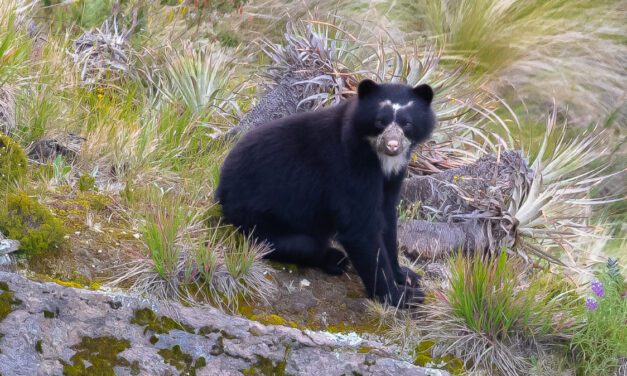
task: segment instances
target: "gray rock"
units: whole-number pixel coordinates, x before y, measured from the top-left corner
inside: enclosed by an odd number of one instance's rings
[[[1,239],[0,237],[0,256],[8,255],[9,254],[18,250],[20,245],[20,242],[16,240],[6,239]]]
[[[74,289],[51,283],[33,282],[19,275],[0,271],[0,282],[6,283],[13,294],[13,309],[0,324],[0,375],[63,375],[63,361],[72,364],[76,346],[85,337],[100,338],[108,336],[129,341],[130,347],[118,354],[129,362],[115,367],[116,375],[179,375],[181,371],[164,362],[159,350],[179,346],[181,351],[192,356],[195,361],[203,356],[207,365],[196,370],[196,375],[240,375],[242,370],[266,365],[282,368],[290,375],[428,375],[430,370],[400,360],[380,343],[355,337],[308,331],[279,326],[267,326],[243,318],[230,316],[210,307],[185,307],[178,304],[149,301],[117,293]],[[186,325],[187,330],[172,329],[167,333],[157,334],[137,324],[131,323],[135,310],[148,307],[157,314],[170,317]],[[373,349],[369,353],[363,354],[357,349],[366,347]]]

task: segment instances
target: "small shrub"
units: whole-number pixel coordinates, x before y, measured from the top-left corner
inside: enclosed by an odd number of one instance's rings
[[[225,47],[237,47],[240,43],[238,36],[234,33],[235,32],[222,30],[217,33],[217,38],[220,44]]]
[[[6,185],[22,178],[26,174],[27,163],[26,156],[21,146],[7,136],[0,132],[0,188]]]
[[[95,178],[92,176],[88,174],[82,174],[79,179],[79,189],[81,192],[85,192],[95,190]]]
[[[0,208],[0,231],[10,238],[20,241],[20,249],[29,257],[37,256],[58,247],[63,241],[65,233],[61,221],[54,217],[48,209],[37,201],[24,193],[17,194],[8,194],[5,207]]]
[[[612,375],[617,374],[620,357],[627,357],[627,299],[625,295],[625,278],[621,275],[617,261],[610,259],[606,268],[597,275],[598,280],[592,281],[590,295],[586,300],[586,322],[582,329],[576,332],[573,338],[571,346],[575,356],[577,372],[578,375]]]

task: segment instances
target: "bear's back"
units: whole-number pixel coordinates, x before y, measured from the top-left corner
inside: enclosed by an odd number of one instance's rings
[[[248,216],[253,216],[257,213],[270,213],[279,220],[286,220],[299,217],[304,220],[318,221],[325,204],[324,200],[329,183],[337,183],[338,178],[332,175],[344,161],[341,139],[343,118],[348,104],[342,104],[325,110],[299,114],[285,118],[279,119],[251,131],[240,139],[226,158],[222,168],[220,181],[216,195],[217,200],[222,204],[225,216],[231,222],[241,225],[240,213],[246,212]]]

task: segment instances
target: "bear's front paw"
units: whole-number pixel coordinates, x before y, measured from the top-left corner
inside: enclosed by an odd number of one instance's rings
[[[346,271],[348,267],[349,261],[346,255],[341,251],[335,248],[331,247],[326,250],[325,256],[323,262],[320,266],[326,273],[333,275],[341,275]]]
[[[410,269],[400,265],[399,269],[395,275],[395,279],[396,283],[402,286],[416,287],[420,286],[421,277],[416,273]]]
[[[397,291],[393,294],[387,296],[384,302],[396,307],[403,308],[410,308],[423,303],[425,295],[423,290],[419,288],[416,288],[405,285],[406,286],[399,287]]]

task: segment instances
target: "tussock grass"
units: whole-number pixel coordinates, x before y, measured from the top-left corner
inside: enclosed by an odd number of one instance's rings
[[[141,238],[145,248],[144,256],[127,264],[110,283],[114,285],[132,282],[131,290],[137,293],[147,293],[166,299],[179,299],[194,304],[201,302],[210,302],[234,311],[241,299],[257,299],[265,300],[274,290],[268,268],[259,261],[268,251],[267,247],[242,236],[234,228],[219,224],[208,226],[206,216],[195,207],[201,206],[188,203],[185,197],[155,189],[150,189],[142,193],[151,197],[142,200],[146,214],[139,219]]]
[[[420,320],[416,323],[423,334],[422,340],[435,340],[434,355],[453,354],[461,358],[469,370],[485,369],[494,374],[513,375],[525,374],[530,366],[526,358],[532,354],[541,354],[561,346],[565,347],[576,328],[577,295],[573,291],[556,289],[556,285],[545,277],[540,278],[520,273],[525,268],[517,259],[509,258],[505,252],[494,258],[488,258],[478,255],[467,258],[460,255],[453,257],[450,262],[451,275],[448,286],[435,292],[434,300],[419,308]]]
[[[627,48],[623,42],[625,37],[624,19],[627,11],[620,1],[553,0],[545,1],[466,0],[444,1],[428,1],[406,2],[414,11],[399,16],[408,29],[422,32],[441,41],[449,52],[471,61],[476,65],[475,74],[492,76],[501,93],[507,93],[512,100],[520,99],[532,106],[540,106],[541,111],[554,97],[559,98],[559,104],[562,109],[569,107],[569,114],[575,121],[574,125],[585,126],[589,122],[616,115],[625,118],[625,109],[620,108],[625,100],[624,67],[627,62]]]

